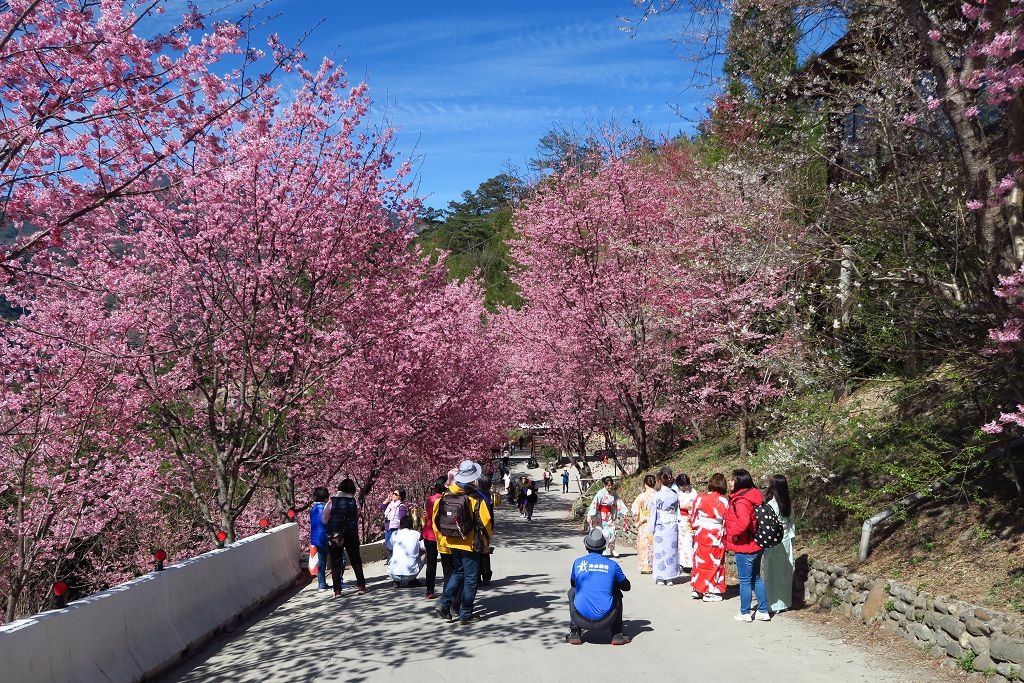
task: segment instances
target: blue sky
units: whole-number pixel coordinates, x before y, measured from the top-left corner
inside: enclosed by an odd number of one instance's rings
[[[689,88],[691,66],[680,57],[678,48],[669,39],[681,24],[679,15],[646,24],[635,39],[621,30],[620,16],[634,12],[629,0],[528,1],[511,3],[390,1],[386,3],[316,0],[274,0],[266,11],[277,14],[268,27],[290,42],[322,18],[323,22],[304,45],[312,62],[325,55],[345,64],[352,81],[367,79],[376,104],[372,117],[399,128],[398,151],[417,162],[419,195],[437,209],[511,166],[525,172],[530,158],[536,156],[538,139],[554,127],[582,130],[609,122],[628,126],[637,119],[651,138],[691,131],[706,107],[707,92]]]

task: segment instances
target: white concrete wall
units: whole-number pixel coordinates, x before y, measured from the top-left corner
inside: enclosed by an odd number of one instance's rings
[[[228,547],[201,555],[69,604],[66,608],[46,612],[0,627],[0,681],[80,683],[134,681],[178,661],[183,651],[211,635],[216,629],[231,622],[236,616],[288,586],[300,574],[298,530],[296,524],[287,524],[240,541]]]

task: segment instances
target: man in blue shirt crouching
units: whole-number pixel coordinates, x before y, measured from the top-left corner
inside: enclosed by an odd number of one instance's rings
[[[631,643],[631,638],[623,634],[623,614],[622,591],[630,591],[631,585],[618,563],[602,555],[606,545],[606,539],[600,529],[592,529],[584,539],[584,544],[589,553],[574,561],[570,582],[572,587],[568,592],[570,615],[570,629],[565,641],[574,645],[582,644],[582,630],[611,630],[613,646]]]

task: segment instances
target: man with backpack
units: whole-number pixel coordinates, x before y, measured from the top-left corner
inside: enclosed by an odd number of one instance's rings
[[[489,552],[489,545],[493,527],[491,512],[484,498],[474,485],[483,472],[481,466],[469,460],[463,460],[456,471],[453,482],[437,502],[434,514],[434,527],[439,547],[443,544],[450,552],[453,568],[453,572],[435,608],[438,615],[447,620],[453,619],[451,609],[458,594],[461,598],[458,617],[460,624],[467,625],[476,620],[472,613],[481,566],[482,555]]]

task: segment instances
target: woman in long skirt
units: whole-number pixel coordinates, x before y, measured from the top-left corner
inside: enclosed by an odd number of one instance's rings
[[[676,488],[679,499],[680,520],[679,525],[679,547],[680,569],[690,572],[692,568],[692,564],[694,548],[693,543],[693,532],[690,519],[694,503],[697,497],[697,493],[691,485],[690,479],[687,474],[681,473],[676,478]]]
[[[784,475],[773,475],[769,481],[768,492],[768,505],[772,507],[783,524],[784,532],[782,540],[779,544],[764,551],[762,563],[762,574],[766,589],[769,610],[773,613],[781,612],[791,607],[792,595],[792,583],[795,566],[792,547],[795,536],[795,519],[793,515],[787,480]]]
[[[694,530],[694,553],[691,580],[691,596],[696,599],[702,599],[707,602],[721,601],[726,586],[725,579],[725,566],[724,517],[728,508],[727,485],[724,475],[716,472],[709,480],[707,492],[700,494],[694,504],[691,516],[691,525]]]
[[[643,480],[644,490],[636,497],[631,508],[631,512],[636,525],[636,544],[638,569],[641,574],[651,574],[653,566],[653,535],[648,529],[650,510],[650,504],[654,493],[655,479],[654,475],[646,475]]]
[[[679,497],[671,487],[673,480],[670,474],[663,472],[657,476],[655,493],[652,498],[648,529],[654,536],[654,561],[653,572],[656,585],[666,585],[677,577],[679,573],[678,536],[679,508]]]
[[[624,503],[615,492],[614,481],[611,476],[606,476],[601,480],[605,487],[596,494],[588,510],[587,514],[591,529],[600,527],[607,543],[606,554],[616,558],[620,556],[615,549],[615,525],[616,519],[624,518],[628,511]]]

